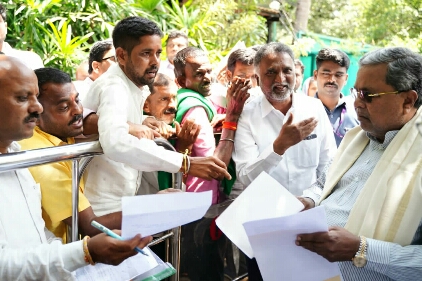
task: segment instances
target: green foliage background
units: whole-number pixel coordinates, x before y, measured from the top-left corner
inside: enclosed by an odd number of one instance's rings
[[[219,0],[215,1],[207,0],[188,0],[182,5],[176,0],[72,0],[11,0],[2,3],[8,8],[7,18],[8,26],[8,33],[6,41],[17,49],[32,50],[41,56],[45,65],[59,68],[73,76],[76,66],[83,60],[87,59],[90,46],[96,41],[110,38],[114,25],[120,20],[128,16],[136,15],[148,18],[156,22],[161,28],[165,34],[172,30],[181,30],[188,34],[191,45],[200,47],[208,52],[211,61],[216,62],[223,56],[241,39],[247,45],[262,44],[266,42],[267,32],[265,20],[257,14],[257,0]],[[163,38],[163,44],[166,39],[166,34]]]

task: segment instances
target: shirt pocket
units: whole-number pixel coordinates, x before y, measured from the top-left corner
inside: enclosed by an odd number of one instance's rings
[[[289,147],[290,152],[289,158],[291,158],[293,164],[300,168],[316,168],[318,164],[319,160],[319,156],[320,150],[318,136],[312,139],[304,140],[290,148]]]

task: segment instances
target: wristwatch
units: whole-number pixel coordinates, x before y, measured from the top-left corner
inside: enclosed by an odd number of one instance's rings
[[[360,243],[358,252],[356,253],[354,258],[352,258],[352,261],[355,266],[359,268],[361,268],[365,266],[367,262],[366,258],[367,246],[367,242],[365,237],[364,236],[360,236]]]

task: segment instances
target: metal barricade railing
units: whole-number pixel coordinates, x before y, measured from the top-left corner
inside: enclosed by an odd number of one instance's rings
[[[86,167],[93,156],[104,154],[98,141],[90,142],[54,147],[44,148],[4,154],[0,154],[0,173],[45,164],[66,161],[72,161],[72,223],[71,234],[68,238],[69,242],[78,240],[78,219],[79,185],[80,179]],[[159,239],[152,241],[150,245],[156,244],[166,240],[167,249],[171,246],[172,254],[169,260],[178,272],[180,268],[180,227],[177,227]],[[182,173],[173,174],[173,188],[177,188],[181,189],[182,181]],[[175,151],[174,147],[166,140],[159,138],[155,142],[166,149]],[[170,278],[171,281],[178,281],[179,278],[177,273]],[[172,239],[172,243],[167,242],[170,237]]]
[[[56,162],[68,161],[72,161],[72,223],[71,234],[68,238],[68,242],[74,241],[78,240],[78,216],[79,190],[79,182],[86,167],[90,161],[94,156],[104,154],[98,141],[89,142],[69,145],[31,150],[4,154],[0,154],[0,173],[3,172]],[[178,227],[168,231],[168,233],[150,243],[149,246],[154,245],[166,240],[166,258],[176,269],[177,273],[170,277],[170,281],[179,281],[180,265],[180,246],[181,228]],[[231,200],[225,202],[211,207],[205,216],[209,218],[216,217],[233,201]],[[166,149],[175,151],[175,148],[166,140],[162,138],[155,139],[156,144]],[[177,189],[181,189],[182,183],[182,173],[173,174],[173,188]],[[171,249],[171,256],[167,253]]]

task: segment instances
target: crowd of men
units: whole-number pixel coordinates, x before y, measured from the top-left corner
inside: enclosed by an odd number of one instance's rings
[[[0,173],[0,280],[73,280],[72,271],[85,265],[98,263],[117,264],[135,254],[134,247],[145,247],[153,238],[136,236],[124,242],[104,235],[90,225],[95,220],[119,233],[122,219],[121,197],[171,191],[171,173],[184,173],[184,192],[212,191],[212,204],[235,198],[264,170],[302,201],[306,209],[320,205],[325,207],[329,228],[328,232],[297,235],[296,244],[339,265],[343,280],[418,280],[422,278],[422,168],[420,127],[422,96],[422,56],[406,48],[398,47],[377,49],[366,54],[360,59],[357,77],[351,93],[343,93],[350,61],[346,53],[338,49],[324,48],[318,53],[313,78],[317,85],[315,97],[301,91],[304,69],[288,45],[276,42],[232,51],[227,60],[226,77],[218,87],[210,61],[203,50],[189,46],[188,36],[178,31],[170,33],[166,42],[167,60],[160,62],[163,33],[154,22],[140,17],[128,17],[116,24],[111,40],[96,42],[91,49],[88,62],[88,77],[74,84],[68,74],[54,68],[36,67],[35,71],[24,61],[6,52],[0,56],[0,154],[18,151],[72,144],[98,137],[104,152],[92,160],[79,187],[79,228],[84,239],[66,244],[66,226],[71,224],[71,166],[67,161]],[[223,281],[228,254],[232,249],[231,241],[215,226],[215,220],[205,218],[182,227],[182,272],[192,281]],[[256,261],[247,259],[249,281],[263,280]],[[0,51],[4,45],[6,20],[4,7],[0,5]],[[158,137],[168,138],[178,152],[162,149],[153,140]],[[217,109],[210,97],[223,91],[224,100]]]

